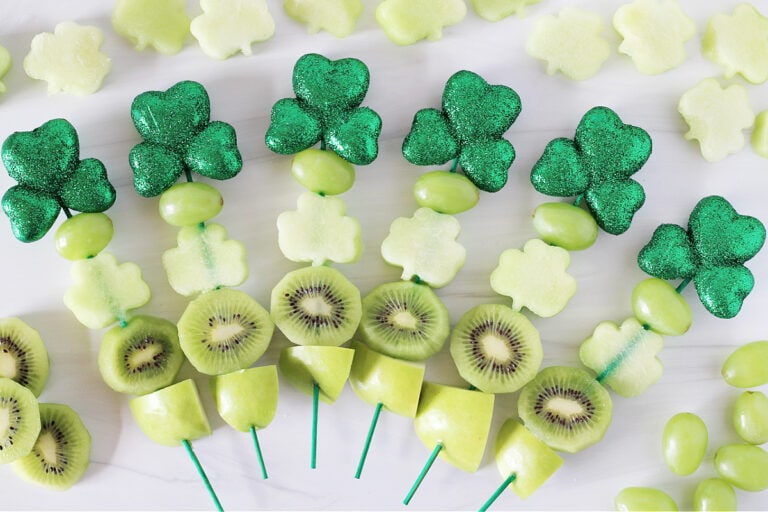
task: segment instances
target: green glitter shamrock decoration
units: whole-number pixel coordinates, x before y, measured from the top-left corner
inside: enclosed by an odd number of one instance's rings
[[[687,230],[675,224],[662,224],[655,231],[650,241],[638,254],[638,263],[641,269],[651,275],[664,279],[684,279],[683,286],[690,280],[694,281],[699,298],[708,311],[720,318],[732,318],[740,311],[743,302],[754,286],[754,276],[743,264],[756,255],[765,242],[766,232],[764,225],[755,217],[739,215],[728,201],[719,196],[709,196],[701,200],[695,207],[690,216]]]
[[[451,76],[447,82],[442,97],[442,110],[430,108],[419,110],[415,115],[411,130],[404,140],[402,150],[404,157],[414,165],[440,165],[454,159],[454,170],[459,164],[465,174],[479,189],[489,192],[496,192],[506,184],[508,170],[516,155],[511,143],[502,137],[519,115],[521,108],[520,98],[514,90],[504,85],[490,85],[481,77],[473,72],[462,70]]]
[[[348,58],[332,61],[319,54],[306,54],[299,58],[293,69],[293,88],[297,98],[283,98],[275,103],[271,112],[271,123],[265,137],[266,144],[272,151],[282,154],[293,154],[313,146],[320,141],[322,149],[327,147],[346,160],[354,164],[365,165],[371,163],[378,155],[378,139],[381,129],[381,119],[373,109],[359,106],[367,94],[369,83],[369,71],[366,65],[358,59]]]
[[[74,127],[66,119],[54,119],[29,132],[14,132],[2,144],[2,159],[10,177],[19,183],[6,191],[2,198],[2,208],[10,220],[14,236],[22,242],[32,242],[40,239],[48,232],[62,209],[70,217],[70,210],[92,213],[106,211],[115,201],[115,190],[107,178],[106,170],[101,161],[91,158],[80,160],[78,135]]]
[[[134,173],[134,187],[139,194],[145,197],[157,196],[172,186],[184,172],[188,181],[192,180],[191,171],[211,179],[224,180],[236,176],[242,168],[242,158],[237,147],[236,134],[232,126],[224,122],[210,120],[210,100],[204,87],[195,81],[181,81],[165,91],[147,91],[136,97],[131,105],[131,114],[135,127],[144,140],[132,148],[129,155],[129,161]]]
[[[599,106],[591,109],[583,116],[577,128],[574,139],[558,138],[550,141],[531,173],[531,181],[535,189],[544,194],[561,197],[576,196],[577,203],[585,199],[599,226],[608,233],[617,235],[626,231],[630,226],[634,215],[645,202],[645,194],[642,186],[630,177],[642,167],[650,156],[653,145],[649,134],[641,128],[622,123],[619,117],[610,108]]]

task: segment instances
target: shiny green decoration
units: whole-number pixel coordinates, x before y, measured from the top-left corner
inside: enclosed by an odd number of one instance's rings
[[[518,95],[512,88],[502,85],[490,85],[481,76],[463,69],[450,77],[446,84],[442,98],[442,111],[431,108],[419,110],[415,115],[410,132],[404,140],[402,150],[404,157],[414,165],[440,165],[456,159],[464,173],[479,189],[489,192],[496,192],[506,184],[508,170],[516,155],[511,143],[502,137],[516,119],[521,111],[521,102]]]
[[[606,107],[599,106],[591,109],[582,117],[573,140],[565,138],[554,139],[547,146],[531,172],[531,182],[536,190],[547,195],[561,197],[577,196],[577,202],[584,198],[600,227],[606,232],[617,235],[629,229],[634,215],[645,202],[645,194],[642,186],[630,177],[642,167],[650,156],[653,145],[649,134],[641,128],[623,123],[614,111]]]
[[[212,179],[223,180],[236,176],[242,168],[242,158],[237,146],[236,133],[231,125],[218,121],[210,121],[210,100],[204,87],[195,81],[181,81],[165,91],[147,91],[137,96],[131,106],[131,116],[137,130],[144,140],[132,148],[129,155],[129,161],[134,173],[134,185],[136,192],[145,197],[155,197],[171,187],[182,174],[186,173],[189,182],[193,172]]]
[[[714,315],[720,318],[732,318],[740,311],[743,302],[754,286],[754,276],[743,264],[756,255],[765,242],[766,232],[764,225],[755,217],[739,215],[728,201],[719,196],[707,196],[695,206],[690,216],[687,230],[675,224],[662,224],[655,231],[650,241],[638,254],[638,264],[643,271],[656,277],[669,280],[674,279],[693,280],[699,297],[704,306]]]
[[[18,184],[7,190],[2,198],[2,208],[10,220],[14,236],[22,242],[32,242],[40,239],[49,231],[62,208],[69,217],[71,210],[90,213],[106,211],[114,202],[116,193],[107,177],[106,170],[101,161],[91,158],[80,160],[78,135],[74,127],[66,119],[52,119],[32,131],[12,133],[2,145],[2,159],[8,173]]]
[[[320,142],[321,148],[326,146],[341,157],[353,164],[362,165],[370,164],[378,156],[378,137],[381,131],[381,119],[375,111],[367,107],[360,107],[369,87],[369,71],[366,65],[358,59],[348,58],[332,61],[319,54],[306,54],[299,58],[293,69],[293,88],[297,98],[283,98],[274,104],[271,114],[271,123],[266,134],[265,143],[272,151],[282,154],[295,154]]]

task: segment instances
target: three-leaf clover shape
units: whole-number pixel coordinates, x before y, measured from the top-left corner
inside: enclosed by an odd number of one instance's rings
[[[764,225],[755,217],[739,215],[728,201],[719,196],[708,196],[701,200],[694,208],[690,216],[687,230],[675,224],[662,224],[655,231],[650,241],[638,254],[638,263],[641,269],[651,275],[664,279],[676,279],[693,280],[701,302],[712,314],[720,318],[732,318],[740,311],[743,302],[754,286],[754,276],[743,264],[756,255],[765,242],[766,232]]]
[[[332,61],[319,54],[306,54],[298,59],[293,69],[293,88],[297,98],[283,98],[275,103],[271,112],[271,123],[265,137],[266,144],[272,151],[282,154],[293,154],[308,148],[319,142],[353,164],[365,165],[371,163],[378,155],[378,139],[381,129],[381,120],[378,114],[368,107],[360,107],[369,87],[369,71],[366,65],[358,59],[348,58]]]
[[[22,242],[31,242],[41,239],[49,230],[63,207],[68,216],[70,210],[93,213],[106,211],[115,201],[115,190],[107,178],[106,170],[101,161],[91,158],[80,160],[78,135],[74,127],[66,119],[54,119],[29,132],[14,132],[2,144],[2,158],[9,175],[19,183],[7,190],[2,198],[2,208],[10,220],[14,236]]]
[[[576,196],[578,201],[585,199],[599,226],[608,233],[619,235],[630,227],[634,215],[644,203],[645,194],[642,186],[630,177],[643,166],[651,154],[652,144],[649,134],[641,128],[623,123],[611,109],[600,106],[591,109],[583,116],[577,128],[574,139],[558,138],[551,141],[531,171],[531,182],[536,190],[547,195],[562,197]]]
[[[237,147],[236,134],[232,126],[224,122],[210,120],[210,100],[204,87],[195,81],[181,81],[165,91],[147,91],[136,97],[131,105],[131,114],[135,127],[144,140],[132,148],[129,155],[129,161],[134,173],[134,185],[136,192],[145,197],[155,197],[171,187],[184,172],[191,181],[191,171],[211,179],[224,180],[236,176],[242,168],[242,157]]]
[[[489,192],[496,192],[506,184],[508,170],[516,155],[511,143],[502,137],[519,115],[521,108],[520,98],[514,90],[504,85],[490,85],[481,77],[473,72],[462,70],[451,76],[447,82],[442,97],[442,110],[431,108],[419,110],[415,115],[411,130],[404,140],[402,150],[403,154],[408,161],[416,165],[440,165],[456,159],[467,177],[480,189]]]

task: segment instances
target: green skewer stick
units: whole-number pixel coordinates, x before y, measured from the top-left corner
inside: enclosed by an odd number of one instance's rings
[[[206,488],[216,507],[219,512],[223,512],[223,508],[203,468],[193,450],[190,442],[185,439],[182,443],[194,465],[197,471],[204,483]]]
[[[479,512],[486,512],[488,509],[495,501],[504,491],[516,478],[516,474],[512,472],[496,490],[488,500],[483,504],[479,510]]]
[[[319,390],[317,383],[313,383],[313,406],[312,429],[311,452],[311,460],[310,467],[315,470],[316,467],[317,431],[318,414]]]
[[[415,493],[443,447],[442,443],[437,443],[430,456],[405,498],[403,502],[404,505],[408,505],[412,498]]]
[[[359,479],[366,459],[381,410],[384,403],[378,402],[376,406],[372,420],[369,429],[361,457],[354,478]]]
[[[262,479],[268,479],[268,475],[263,458],[259,442],[256,430],[254,426],[251,426],[250,430],[256,452],[262,475]]]

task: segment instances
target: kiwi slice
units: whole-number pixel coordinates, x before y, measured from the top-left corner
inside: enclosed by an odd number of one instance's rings
[[[202,373],[209,375],[217,375],[231,372],[249,367],[264,354],[269,344],[274,330],[274,326],[267,311],[249,295],[236,290],[223,288],[206,292],[190,302],[177,324],[181,348],[193,366]]]
[[[29,482],[57,490],[66,490],[79,480],[85,472],[90,462],[91,436],[77,413],[68,406],[60,404],[41,403],[39,407],[40,411],[41,430],[31,452],[13,463],[11,467],[19,476]]]
[[[422,361],[440,351],[448,337],[450,329],[449,311],[429,286],[415,283],[410,280],[377,285],[362,301],[363,314],[360,325],[360,333],[367,345],[377,351],[391,357],[413,361]]]
[[[49,364],[48,353],[38,332],[18,318],[6,318],[0,320],[0,377],[9,378],[30,389],[35,396],[39,396],[43,389],[49,374]]]
[[[344,276],[338,271],[332,268],[323,266],[312,266],[303,268],[290,272],[274,287],[271,297],[271,316],[277,326],[291,342],[301,345],[339,346],[349,340],[354,334],[359,324],[361,316],[361,303],[359,290]]]
[[[516,391],[534,378],[540,367],[543,357],[543,352],[538,331],[526,317],[507,306],[496,304],[483,304],[475,307],[466,312],[455,326],[451,334],[450,351],[460,375],[477,389],[490,393],[507,393]]]
[[[98,361],[99,370],[105,383],[115,391],[137,395],[146,394],[171,384],[185,359],[180,346],[176,325],[164,319],[148,316],[136,316],[129,321],[125,327],[115,326],[104,335],[100,347]]]
[[[581,369],[568,367],[555,366],[544,369],[522,389],[518,401],[518,413],[527,428],[550,447],[559,451],[574,453],[590,446],[603,438],[612,418],[612,403],[609,393],[591,374]]]
[[[37,399],[31,391],[13,380],[6,378],[0,378],[0,464],[8,463],[28,454],[34,445],[40,431],[40,415]]]

